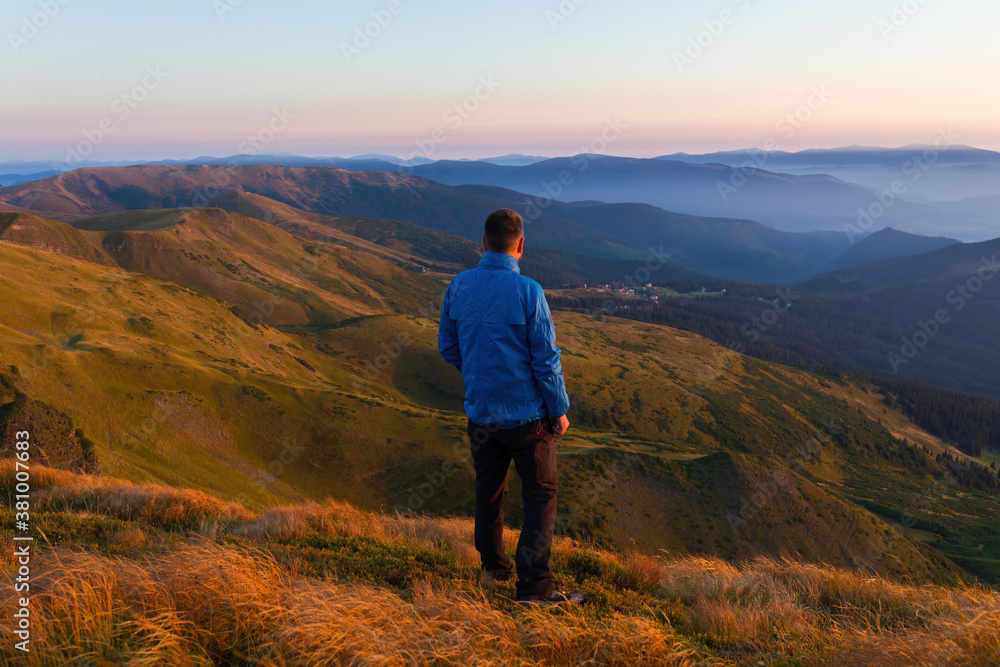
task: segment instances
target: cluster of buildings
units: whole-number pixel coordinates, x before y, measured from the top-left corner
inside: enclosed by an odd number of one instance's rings
[[[655,289],[650,281],[642,285],[632,282],[613,282],[611,283],[599,284],[592,286],[585,283],[580,285],[563,284],[563,289],[581,289],[587,292],[595,292],[601,294],[608,293],[623,296],[631,296],[649,300],[655,302],[659,302],[659,295],[651,292]],[[702,286],[698,292],[706,294],[712,291],[707,287]],[[727,290],[722,288],[721,293],[726,294]]]
[[[615,293],[625,296],[637,296],[658,302],[659,296],[645,291],[653,288],[653,284],[648,282],[641,286],[634,283],[616,282],[596,285],[591,288],[587,283],[575,287],[588,292],[593,291],[597,293]],[[564,283],[563,288],[573,288],[573,286]],[[637,288],[643,290],[637,294]]]

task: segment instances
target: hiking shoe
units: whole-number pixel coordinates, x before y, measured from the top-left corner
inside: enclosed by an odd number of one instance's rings
[[[578,592],[568,592],[556,591],[546,596],[530,596],[516,601],[518,605],[525,608],[540,606],[567,605],[576,605],[584,603],[584,596]]]
[[[481,571],[481,577],[483,581],[491,581],[504,582],[516,579],[516,572],[512,570],[509,571],[505,570],[484,570]]]

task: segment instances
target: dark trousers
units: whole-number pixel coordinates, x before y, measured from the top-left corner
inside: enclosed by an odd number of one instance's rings
[[[545,596],[554,591],[553,574],[550,568],[551,547],[556,515],[557,472],[554,433],[547,417],[512,429],[498,429],[469,422],[468,429],[476,477],[475,545],[481,556],[483,571],[494,574],[514,573],[516,565],[518,599],[533,595]],[[503,548],[504,511],[503,502],[509,487],[509,469],[512,459],[521,481],[524,510],[524,521],[513,564]]]

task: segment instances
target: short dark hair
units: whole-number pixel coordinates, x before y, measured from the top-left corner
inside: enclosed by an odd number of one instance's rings
[[[506,253],[515,249],[519,240],[523,235],[523,220],[520,214],[508,208],[501,208],[491,213],[487,218],[485,224],[485,237],[487,249],[492,252]]]

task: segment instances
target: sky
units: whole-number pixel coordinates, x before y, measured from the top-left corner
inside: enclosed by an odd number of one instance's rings
[[[349,3],[303,0],[5,0],[0,15],[0,160],[65,160],[74,153],[92,160],[187,158],[257,152],[325,156],[382,153],[400,157],[477,158],[513,153],[553,156],[590,152],[648,157],[682,151],[692,153],[770,146],[783,150],[859,145],[897,146],[932,142],[947,127],[965,144],[1000,150],[1000,39],[1000,4],[992,0],[838,0],[554,0],[487,2],[448,0],[358,0]]]

